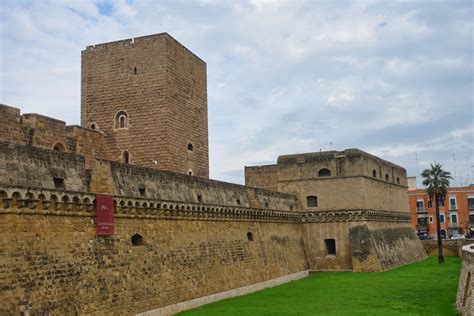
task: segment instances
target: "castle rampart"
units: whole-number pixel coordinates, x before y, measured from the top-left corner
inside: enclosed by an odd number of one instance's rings
[[[209,179],[206,64],[167,33],[89,46],[82,52],[81,126],[66,126],[65,122],[36,114],[21,114],[18,108],[0,105],[0,229],[4,238],[0,239],[0,314],[131,314],[186,304],[190,300],[203,302],[210,298],[245,291],[307,275],[308,271],[381,271],[422,259],[427,255],[410,225],[405,169],[356,149],[280,156],[276,165],[246,167],[246,186]],[[111,209],[113,203],[114,235],[104,236],[97,233],[97,208]],[[110,205],[100,204],[99,194],[111,196]]]

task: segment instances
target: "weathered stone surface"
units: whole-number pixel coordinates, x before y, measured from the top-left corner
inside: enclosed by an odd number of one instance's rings
[[[474,315],[474,297],[473,293],[474,285],[474,244],[462,246],[462,263],[458,286],[456,302],[456,306],[458,311],[464,316],[469,316]]]

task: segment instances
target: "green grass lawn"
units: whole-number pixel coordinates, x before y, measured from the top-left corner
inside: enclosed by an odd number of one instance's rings
[[[373,273],[329,272],[317,273],[303,279],[243,296],[225,300],[184,312],[178,315],[334,315],[457,315],[454,306],[461,260],[456,257],[446,257],[445,265],[438,265],[436,257],[431,257],[426,260],[385,272]]]

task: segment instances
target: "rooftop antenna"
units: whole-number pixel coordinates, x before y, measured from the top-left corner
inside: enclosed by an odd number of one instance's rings
[[[418,166],[417,152],[415,150],[415,154],[416,170],[416,188],[418,188],[419,175]]]
[[[455,154],[451,155],[453,156],[453,187],[456,180],[456,161]]]

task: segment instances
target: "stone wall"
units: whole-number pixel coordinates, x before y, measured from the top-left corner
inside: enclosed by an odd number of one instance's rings
[[[65,152],[74,153],[84,156],[88,168],[93,167],[96,158],[102,158],[101,144],[103,136],[101,132],[73,125],[68,127],[64,121],[37,114],[25,114],[21,115],[19,109],[5,105],[0,104],[0,141],[30,146],[37,148],[52,150],[56,147]]]
[[[298,211],[298,205],[295,196],[262,189],[251,188],[240,185],[185,175],[178,173],[147,168],[114,162],[102,161],[101,166],[102,170],[100,176],[92,176],[92,181],[97,181],[97,178],[113,178],[113,188],[105,191],[114,194],[131,197],[151,198],[176,201],[232,206],[249,207],[259,209],[269,209],[291,211]]]
[[[361,225],[354,225],[350,230],[350,234],[353,268],[354,271],[381,271],[390,269],[414,262],[422,260],[427,257],[426,253],[418,238],[408,222],[401,222],[397,224],[392,222],[372,221]]]
[[[0,230],[5,238],[0,239],[0,314],[18,314],[25,311],[34,314],[133,314],[208,295],[261,282],[308,269],[300,217],[295,213],[257,210],[237,207],[221,208],[206,204],[168,203],[162,201],[116,197],[115,235],[111,237],[99,237],[95,235],[94,195],[87,193],[0,187]],[[130,238],[138,233],[143,239],[141,245],[133,245]],[[249,231],[253,235],[249,241]]]
[[[474,315],[474,298],[473,294],[474,282],[473,278],[474,270],[474,244],[462,246],[462,263],[458,286],[456,302],[456,306],[458,310],[462,316],[467,316]]]
[[[88,188],[86,177],[85,162],[82,156],[69,153],[42,149],[27,146],[4,142],[0,142],[0,184],[29,187],[33,187],[49,189],[53,189],[59,186],[65,190],[76,191],[86,191]]]
[[[409,215],[404,213],[363,210],[308,212],[303,214],[302,220],[305,228],[305,239],[308,255],[308,260],[312,269],[318,271],[383,271],[426,258],[426,253],[409,223]],[[335,240],[335,253],[330,253],[325,240]]]
[[[104,132],[103,152],[106,160],[122,161],[122,155],[126,150],[129,154],[130,162],[137,165],[164,170],[170,170],[186,174],[191,170],[193,175],[209,177],[206,64],[167,33],[159,34],[88,46],[82,53],[81,110],[81,126],[88,127],[93,126]],[[128,116],[128,123],[123,129],[116,126],[116,115],[122,111]],[[190,143],[192,148],[188,149]]]
[[[245,182],[246,186],[252,187],[256,187],[276,191],[278,190],[278,167],[275,163],[275,165],[255,166],[250,166],[252,167],[246,166],[245,169]]]
[[[473,243],[474,241],[473,239],[459,239],[457,240],[449,239],[442,240],[443,252],[443,256],[457,256],[462,257],[462,247],[469,244]],[[422,240],[421,242],[426,252],[430,256],[438,256],[438,251],[437,240]]]

